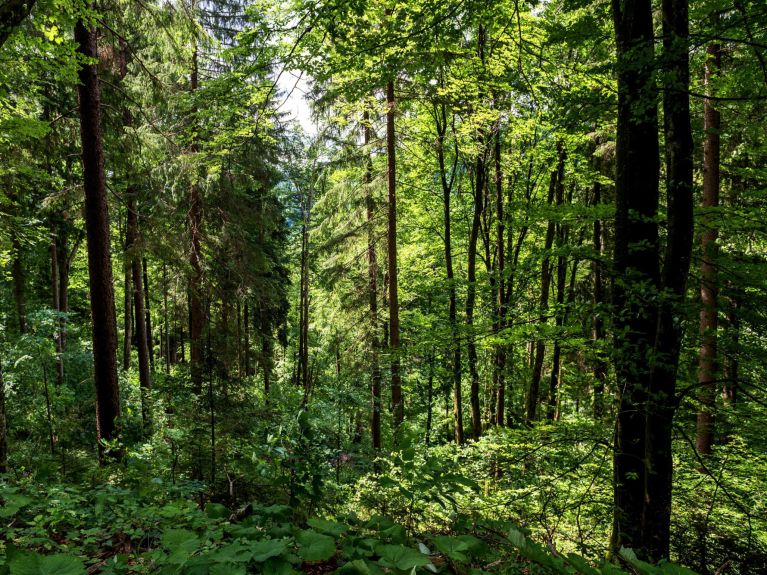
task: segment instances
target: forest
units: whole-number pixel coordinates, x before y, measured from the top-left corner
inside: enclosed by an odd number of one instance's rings
[[[767,2],[756,0],[0,0],[0,575],[301,575],[767,575],[767,213]]]

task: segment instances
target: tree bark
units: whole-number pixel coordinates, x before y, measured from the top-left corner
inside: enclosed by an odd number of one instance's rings
[[[189,192],[189,210],[187,218],[190,237],[190,244],[189,261],[192,272],[189,282],[189,331],[190,365],[191,376],[194,393],[198,396],[202,395],[203,372],[203,345],[202,336],[205,318],[202,299],[203,295],[202,242],[203,203],[198,183],[195,179],[190,187]],[[192,64],[190,78],[190,90],[193,94],[198,88],[198,51],[195,43],[192,59]],[[199,148],[194,137],[190,149],[191,153],[197,153]]]
[[[0,474],[8,473],[8,447],[7,422],[5,387],[2,364],[0,360]]]
[[[396,106],[394,92],[394,80],[388,80],[386,88],[387,104],[386,127],[388,204],[388,227],[387,238],[389,305],[389,346],[391,353],[391,391],[395,442],[398,441],[399,432],[404,419],[404,399],[402,393],[400,367],[400,333],[398,287],[397,252],[397,211],[396,186],[395,110]]]
[[[525,423],[529,425],[536,420],[545,351],[545,341],[539,337],[534,347],[533,372],[530,386],[526,398]],[[541,266],[541,290],[539,304],[539,316],[538,323],[542,326],[547,323],[548,303],[551,280],[550,253],[553,244],[556,224],[553,220],[549,220],[545,237],[544,254]],[[558,169],[551,173],[547,202],[549,206],[553,205],[560,175],[564,170],[564,159],[562,155],[558,161]]]
[[[505,228],[505,221],[503,191],[503,177],[501,163],[501,127],[499,121],[495,136],[495,148],[494,152],[495,172],[496,232],[497,281],[496,306],[497,310],[496,327],[496,333],[500,333],[506,326],[507,306],[505,280],[505,242],[504,238]],[[496,393],[494,425],[501,426],[505,425],[505,391],[506,348],[505,344],[498,344],[495,349],[494,362]]]
[[[616,206],[613,291],[614,359],[619,397],[614,450],[614,507],[612,547],[616,553],[622,545],[642,552],[642,524],[645,489],[645,447],[647,383],[651,375],[648,360],[653,352],[657,313],[654,297],[659,286],[657,211],[659,179],[657,96],[653,71],[654,49],[651,0],[612,0],[617,52],[618,107],[616,151]]]
[[[14,225],[11,230],[11,238],[13,258],[12,265],[13,287],[14,301],[16,310],[18,333],[23,335],[28,332],[26,293],[26,276],[23,258],[23,252],[21,243]]]
[[[149,403],[149,391],[151,387],[150,362],[148,345],[144,292],[142,288],[142,274],[141,259],[138,252],[140,241],[139,221],[137,195],[137,190],[132,187],[127,190],[128,200],[128,222],[126,236],[126,250],[129,258],[132,275],[133,295],[133,303],[135,311],[135,319],[141,400],[142,419],[145,435],[148,435],[151,418]]]
[[[698,368],[699,401],[700,405],[697,418],[696,448],[701,455],[710,455],[713,442],[715,400],[716,396],[715,383],[718,368],[717,349],[718,307],[718,277],[716,265],[718,228],[716,222],[717,216],[705,213],[719,206],[720,178],[720,114],[711,99],[707,98],[704,101],[704,129],[705,133],[703,171],[704,169],[702,207],[704,210],[701,239],[701,279],[700,290],[701,300],[700,321],[700,335],[701,339]],[[704,69],[705,81],[710,93],[710,84],[713,76],[717,74],[721,64],[721,50],[719,44],[710,44],[707,48],[707,58]]]
[[[77,50],[87,61],[79,71],[79,100],[83,171],[85,195],[85,217],[88,253],[89,282],[93,330],[94,375],[96,391],[96,427],[100,459],[103,464],[106,455],[121,457],[119,452],[107,453],[104,443],[115,439],[118,432],[116,421],[120,414],[120,399],[116,361],[117,340],[110,246],[108,209],[107,201],[101,128],[101,112],[100,89],[96,63],[98,59],[97,36],[94,28],[87,29],[81,19],[75,26],[75,40],[78,46]]]
[[[141,261],[142,273],[145,318],[146,330],[146,338],[150,362],[151,371],[155,369],[155,361],[153,340],[152,333],[151,311],[148,272],[147,269],[147,261],[146,257],[142,257]]]
[[[594,382],[593,393],[593,416],[595,420],[600,420],[604,413],[604,393],[608,370],[608,363],[601,357],[602,349],[606,336],[604,322],[602,315],[605,303],[605,291],[603,279],[603,263],[602,220],[598,217],[594,219],[593,230],[593,243],[594,257],[592,261],[593,299],[594,308],[592,324],[592,340],[596,356],[593,369]],[[601,183],[595,182],[593,186],[593,206],[598,208],[601,203],[601,194],[602,188]]]
[[[690,266],[693,236],[693,146],[689,102],[688,0],[664,0],[662,6],[666,69],[663,98],[666,176],[667,234],[664,262],[661,279],[663,292],[661,298],[648,398],[645,457],[646,466],[643,525],[643,546],[649,559],[656,562],[669,557],[673,467],[672,448],[673,418],[677,407],[676,380],[686,315],[684,308]]]
[[[368,284],[371,362],[371,437],[373,450],[381,450],[381,372],[379,363],[378,318],[378,267],[375,240],[374,205],[371,187],[373,166],[369,148],[371,139],[371,132],[369,112],[365,110],[363,114],[363,141],[365,149],[365,170],[363,180],[366,210],[367,238]]]
[[[461,351],[457,323],[457,297],[453,266],[451,224],[451,196],[455,173],[455,163],[449,181],[446,170],[444,148],[445,136],[447,128],[447,117],[445,104],[441,104],[435,111],[435,117],[437,132],[437,139],[436,148],[443,194],[444,238],[444,248],[446,272],[449,294],[449,321],[451,333],[451,361],[452,385],[454,393],[453,400],[454,430],[456,444],[460,445],[464,443],[463,415],[461,381],[462,370],[461,363]]]

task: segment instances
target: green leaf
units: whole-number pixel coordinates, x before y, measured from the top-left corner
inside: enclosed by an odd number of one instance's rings
[[[349,530],[349,526],[342,524],[317,518],[310,518],[307,522],[309,526],[322,533],[338,538],[344,533]]]
[[[231,513],[224,505],[217,503],[208,503],[205,507],[205,513],[208,518],[213,519],[224,519],[229,517]]]
[[[19,553],[8,563],[10,575],[82,575],[86,572],[84,564],[80,558],[65,554],[45,555],[34,553]]]
[[[380,563],[386,567],[391,567],[403,571],[408,571],[416,567],[423,567],[430,563],[429,557],[419,551],[400,545],[380,545],[376,547],[376,552],[381,558]]]
[[[296,539],[300,546],[298,552],[299,556],[306,561],[325,561],[334,555],[336,550],[335,541],[332,537],[310,530],[300,531]]]
[[[262,575],[293,575],[297,573],[293,568],[290,562],[284,559],[273,557],[268,560],[263,564],[262,571]]]
[[[252,554],[252,560],[258,562],[264,562],[269,559],[283,554],[287,548],[287,542],[283,539],[272,539],[270,540],[265,540],[253,543],[250,547]]]

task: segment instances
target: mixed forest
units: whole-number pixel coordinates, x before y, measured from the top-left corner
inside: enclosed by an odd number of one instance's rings
[[[0,0],[0,575],[162,574],[519,575],[767,574],[767,3],[755,0]]]

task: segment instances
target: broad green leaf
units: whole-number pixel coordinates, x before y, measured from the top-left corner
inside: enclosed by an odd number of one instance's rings
[[[376,552],[381,558],[380,563],[386,567],[392,567],[402,571],[408,571],[416,567],[422,567],[430,563],[429,557],[419,551],[400,545],[380,545],[376,547]]]
[[[336,550],[335,541],[332,537],[310,530],[306,530],[300,532],[296,537],[299,547],[298,553],[301,558],[306,561],[325,561],[334,555]]]

